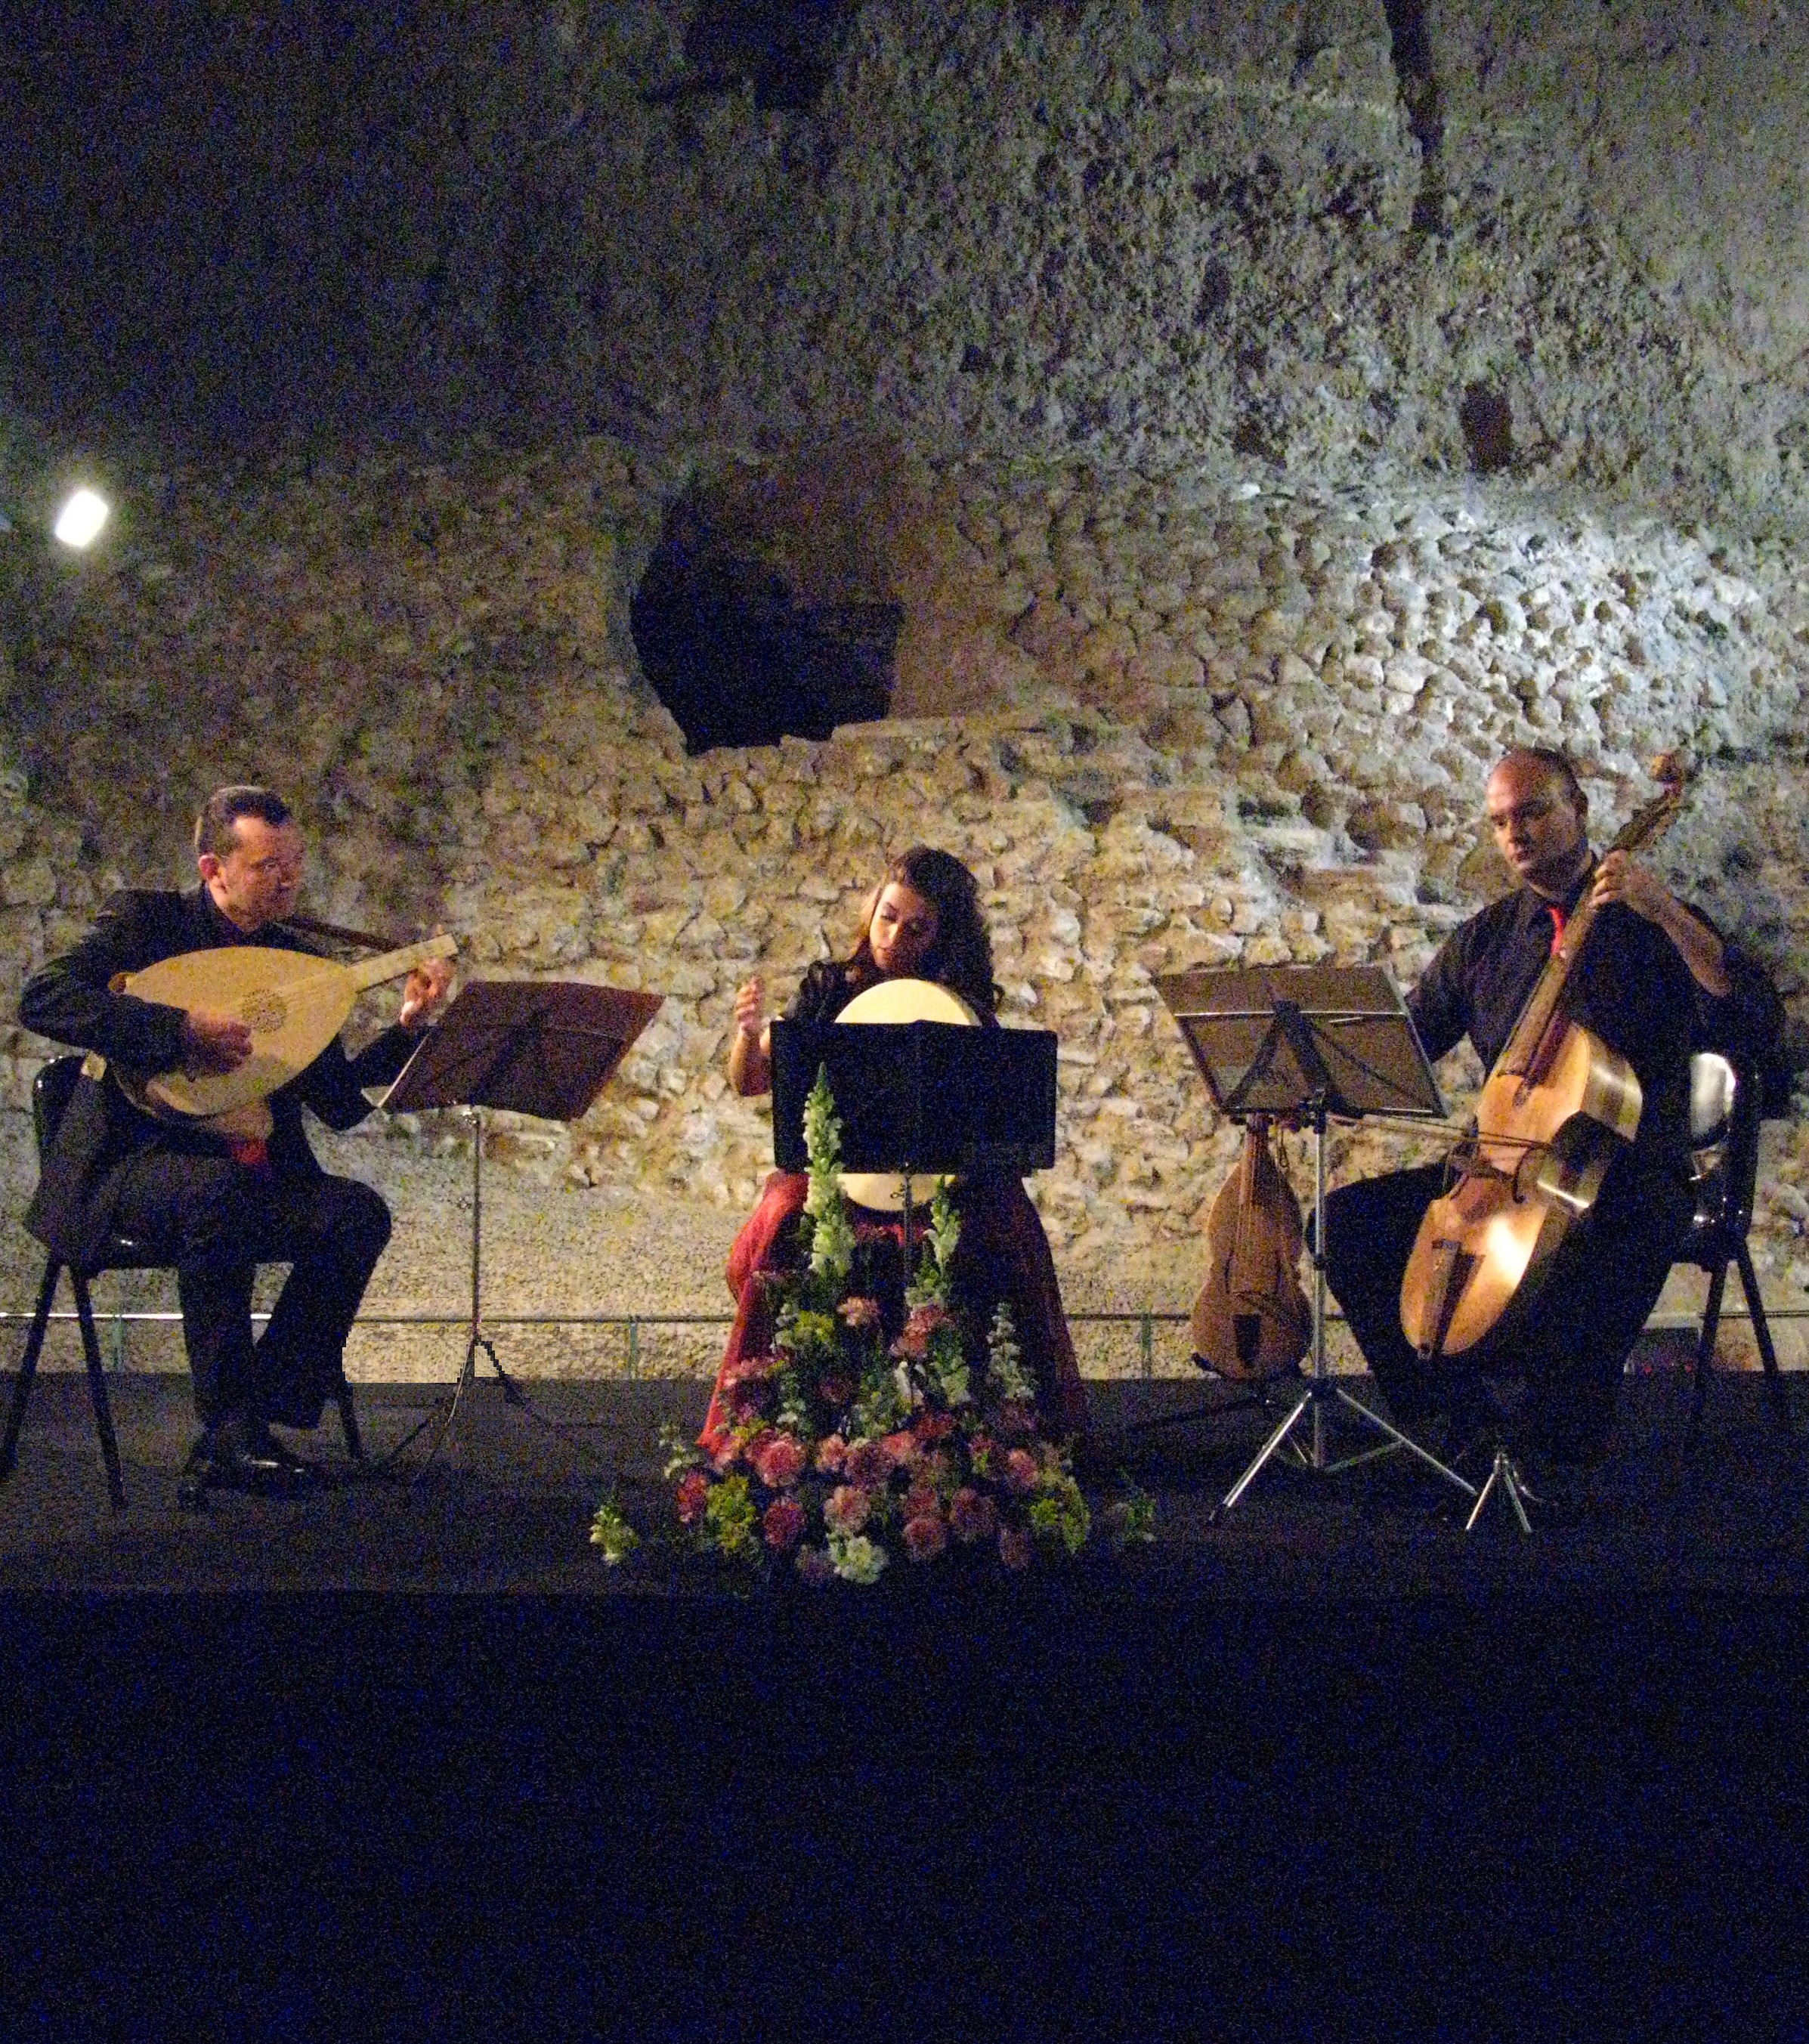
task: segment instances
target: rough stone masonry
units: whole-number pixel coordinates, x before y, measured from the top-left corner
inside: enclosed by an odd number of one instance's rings
[[[134,92],[159,99],[163,205],[88,208],[59,259],[18,279],[0,494],[24,513],[83,455],[121,505],[109,547],[80,565],[0,561],[0,1001],[121,882],[175,880],[198,796],[225,778],[268,778],[297,799],[317,845],[311,905],[336,921],[455,929],[471,971],[593,977],[667,996],[632,1060],[579,1127],[502,1128],[486,1201],[488,1303],[498,1312],[720,1312],[720,1259],[770,1155],[767,1121],[721,1078],[734,985],[756,966],[778,990],[850,935],[861,893],[889,850],[930,836],[981,874],[1012,1018],[1060,1033],[1060,1153],[1035,1186],[1073,1306],[1185,1308],[1197,1282],[1200,1224],[1232,1155],[1151,979],[1196,962],[1379,959],[1404,982],[1500,878],[1477,828],[1481,775],[1507,743],[1564,743],[1608,827],[1644,797],[1650,755],[1686,744],[1701,770],[1662,860],[1676,882],[1771,962],[1803,1027],[1806,375],[1799,21],[1788,10],[1388,9],[1351,4],[1217,10],[866,6],[782,79],[703,7],[529,8],[506,52],[458,23],[315,49],[277,34],[138,52]],[[898,605],[890,716],[815,740],[689,755],[637,659],[628,599],[681,499],[807,602]],[[467,1257],[461,1129],[378,1123],[338,1148],[398,1209],[373,1310],[460,1312]],[[1755,1239],[1769,1297],[1806,1302],[1808,1147],[1800,1116],[1768,1129]],[[26,1090],[44,1045],[6,1035],[0,1152],[13,1214],[32,1179]],[[513,1330],[513,1359],[553,1370],[620,1367],[619,1329]],[[449,1375],[456,1332],[372,1327],[353,1369]],[[46,343],[46,275],[67,325],[102,284],[138,313],[137,341]],[[52,64],[124,91],[81,38],[6,80],[53,115]],[[47,171],[7,198],[10,264],[52,231]],[[1362,1170],[1429,1141],[1367,1129],[1335,1137],[1334,1173]],[[268,119],[227,125],[222,167],[186,124],[211,95]],[[648,1334],[647,1366],[707,1360],[709,1330]],[[10,1302],[29,1302],[33,1258],[16,1225],[6,1238]],[[1104,1331],[1089,1366],[1131,1367],[1130,1337]],[[135,1332],[134,1362],[175,1354]]]

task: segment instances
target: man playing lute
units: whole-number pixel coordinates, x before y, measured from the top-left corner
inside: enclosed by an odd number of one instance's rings
[[[331,1128],[349,1129],[370,1110],[363,1089],[395,1078],[451,987],[452,969],[443,957],[426,959],[407,978],[398,1020],[351,1058],[336,1039],[268,1101],[267,1133],[231,1132],[145,1113],[100,1066],[102,1059],[138,1074],[232,1073],[252,1056],[253,1032],[243,1020],[201,1004],[186,1008],[136,997],[122,982],[163,960],[248,944],[305,952],[307,942],[283,924],[299,894],[305,850],[302,833],[281,797],[263,787],[225,786],[207,799],[194,828],[199,888],[188,893],[133,889],[116,895],[76,948],[32,976],[19,1003],[25,1027],[95,1055],[75,1089],[25,1220],[56,1256],[81,1268],[119,1233],[174,1266],[201,1431],[178,1495],[192,1504],[213,1486],[286,1495],[312,1486],[320,1473],[278,1442],[271,1425],[312,1429],[342,1371],[344,1342],[391,1225],[385,1202],[365,1184],[325,1174],[313,1155],[301,1121],[304,1105]],[[263,1335],[254,1340],[251,1308],[258,1262],[289,1262],[292,1267]]]

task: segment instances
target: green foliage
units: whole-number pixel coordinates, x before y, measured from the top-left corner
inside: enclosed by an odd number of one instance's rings
[[[600,1503],[593,1516],[590,1536],[591,1544],[601,1549],[604,1562],[611,1567],[619,1565],[640,1546],[640,1536],[611,1496]]]
[[[728,1560],[757,1560],[760,1551],[759,1517],[747,1477],[735,1473],[712,1487],[705,1511],[703,1539]]]

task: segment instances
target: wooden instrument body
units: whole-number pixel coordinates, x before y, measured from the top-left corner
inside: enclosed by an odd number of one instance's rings
[[[1260,1381],[1285,1374],[1297,1366],[1312,1340],[1312,1310],[1298,1278],[1304,1233],[1298,1202],[1269,1145],[1267,1116],[1253,1115],[1246,1128],[1244,1150],[1239,1169],[1219,1190],[1207,1220],[1208,1275],[1192,1309],[1191,1339],[1195,1358],[1222,1377],[1238,1381]]]
[[[1402,1331],[1422,1355],[1462,1354],[1492,1330],[1517,1294],[1531,1298],[1561,1242],[1592,1205],[1610,1163],[1636,1133],[1643,1103],[1639,1082],[1627,1062],[1580,1025],[1564,1030],[1547,1071],[1537,1081],[1499,1070],[1487,1082],[1478,1104],[1473,1148],[1453,1190],[1432,1203],[1422,1223],[1402,1281]]]
[[[429,959],[454,955],[456,941],[442,935],[350,966],[296,951],[256,946],[228,947],[179,955],[124,978],[119,989],[152,1003],[224,1015],[245,1024],[252,1035],[248,1059],[230,1072],[191,1074],[179,1070],[147,1075],[112,1066],[120,1088],[136,1105],[160,1119],[234,1135],[267,1133],[268,1110],[261,1107],[270,1094],[301,1075],[337,1035],[360,992],[385,980],[401,977]]]
[[[1495,1328],[1515,1298],[1534,1297],[1559,1245],[1590,1210],[1614,1156],[1635,1137],[1644,1102],[1631,1065],[1565,1012],[1570,974],[1594,925],[1596,902],[1587,894],[1565,926],[1479,1097],[1474,1136],[1452,1155],[1456,1182],[1423,1216],[1402,1281],[1400,1312],[1403,1332],[1423,1361],[1465,1352]],[[1669,755],[1653,768],[1664,792],[1634,816],[1609,849],[1631,852],[1666,828],[1681,803],[1684,777]]]

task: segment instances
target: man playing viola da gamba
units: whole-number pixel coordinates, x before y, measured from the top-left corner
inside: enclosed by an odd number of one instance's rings
[[[1626,1359],[1657,1298],[1688,1228],[1688,1064],[1692,1047],[1765,1043],[1776,1025],[1776,1001],[1766,979],[1643,866],[1620,850],[1597,859],[1588,842],[1587,797],[1569,760],[1554,750],[1515,749],[1497,763],[1486,782],[1485,812],[1496,845],[1519,885],[1454,931],[1406,1001],[1427,1055],[1437,1060],[1468,1036],[1487,1071],[1494,1069],[1570,917],[1592,901],[1594,919],[1565,982],[1565,1014],[1632,1066],[1643,1099],[1633,1139],[1614,1157],[1584,1223],[1569,1231],[1525,1297],[1513,1301],[1490,1334],[1461,1353],[1423,1355],[1403,1331],[1402,1282],[1423,1218],[1447,1181],[1443,1164],[1396,1171],[1336,1189],[1327,1198],[1327,1277],[1395,1420],[1411,1431],[1446,1415],[1446,1452],[1457,1455],[1481,1432],[1506,1431],[1512,1446],[1552,1477],[1604,1455]],[[1510,1376],[1523,1386],[1509,1420],[1496,1408],[1494,1381]]]

